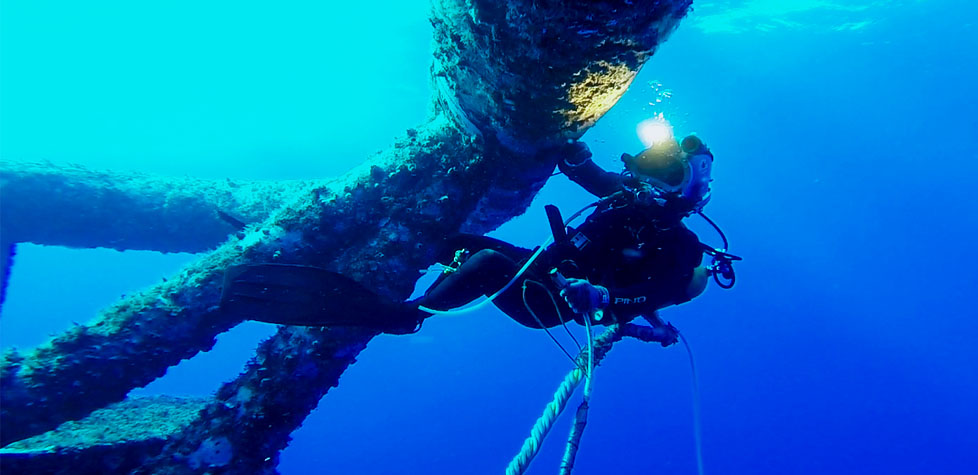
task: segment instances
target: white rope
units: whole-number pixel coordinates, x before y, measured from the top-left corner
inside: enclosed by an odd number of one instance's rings
[[[563,410],[568,399],[579,383],[583,373],[580,369],[575,369],[570,372],[554,395],[554,399],[547,405],[543,413],[532,428],[530,437],[526,439],[519,453],[511,462],[505,471],[506,475],[519,475],[523,474],[539,450],[540,446],[557,418]]]
[[[531,434],[524,442],[519,453],[514,458],[506,469],[506,475],[520,475],[524,473],[539,450],[540,446],[552,427],[557,418],[566,406],[567,401],[586,373],[579,367],[587,360],[589,369],[594,367],[603,357],[615,342],[621,339],[621,329],[619,325],[614,325],[596,339],[593,344],[589,345],[589,351],[580,353],[577,358],[578,366],[567,374],[555,393],[552,401],[548,403],[543,413],[538,419],[531,430]],[[586,393],[589,392],[586,385]]]

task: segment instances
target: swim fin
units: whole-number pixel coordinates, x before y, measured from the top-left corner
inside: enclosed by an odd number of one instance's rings
[[[283,264],[234,265],[226,270],[220,309],[240,318],[276,324],[307,326],[362,326],[389,333],[401,334],[414,332],[426,314],[418,310],[416,306],[381,296],[352,279],[341,274],[317,267]]]

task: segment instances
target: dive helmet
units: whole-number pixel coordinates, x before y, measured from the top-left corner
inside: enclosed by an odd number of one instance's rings
[[[713,155],[698,137],[691,135],[683,139],[681,143],[674,138],[659,141],[636,156],[623,154],[621,158],[624,163],[627,173],[647,184],[657,191],[658,195],[666,199],[679,199],[690,212],[701,210],[710,199],[710,186]]]

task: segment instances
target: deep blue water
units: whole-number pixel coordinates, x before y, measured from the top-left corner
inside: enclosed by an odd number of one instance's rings
[[[660,111],[681,134],[697,132],[716,153],[714,197],[706,212],[724,227],[734,252],[746,256],[733,291],[712,287],[696,301],[662,313],[686,334],[696,354],[701,388],[706,473],[889,474],[972,473],[978,464],[978,313],[970,302],[978,283],[972,257],[978,212],[971,188],[978,168],[978,35],[974,23],[978,7],[963,1],[751,1],[701,4],[649,63],[620,103],[585,137],[600,164],[613,169],[621,152],[641,149],[634,125]],[[331,176],[343,172],[423,118],[428,97],[429,28],[426,2],[385,2],[359,6],[171,2],[135,7],[123,1],[69,6],[59,2],[3,3],[0,17],[2,156],[80,162],[96,167],[232,178]],[[544,333],[522,328],[494,310],[469,317],[429,319],[420,335],[376,338],[297,433],[280,461],[283,474],[311,473],[327,465],[336,473],[501,473],[569,366]],[[578,473],[695,473],[689,370],[684,351],[627,341],[618,345],[597,373],[589,423],[578,460]],[[31,347],[125,294],[175,272],[194,256],[21,246],[0,325],[1,346]],[[270,326],[247,323],[220,337],[216,349],[179,366],[138,394],[207,394],[238,371]],[[588,203],[588,195],[556,176],[528,211],[493,234],[532,247],[547,236],[542,206],[553,201],[567,212]],[[570,412],[545,446],[529,473],[556,473]],[[719,243],[710,229],[691,219],[704,241]],[[653,82],[672,93],[659,105]]]

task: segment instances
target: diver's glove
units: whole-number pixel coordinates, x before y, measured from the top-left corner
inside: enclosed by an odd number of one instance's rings
[[[567,303],[574,312],[580,314],[590,314],[592,311],[606,307],[610,300],[610,294],[607,288],[602,286],[594,285],[585,280],[581,279],[569,278],[567,286],[560,291],[560,295]]]
[[[538,154],[538,159],[547,162],[552,163],[556,162],[560,170],[565,173],[567,169],[575,168],[586,163],[591,158],[592,154],[585,142],[575,141],[566,144],[557,146],[542,150]]]
[[[655,338],[663,347],[667,347],[676,343],[680,339],[679,330],[672,324],[663,320],[659,315],[658,311],[654,311],[651,315],[643,315],[643,317],[651,326],[652,333]]]
[[[560,148],[563,155],[563,163],[569,166],[574,167],[579,166],[590,160],[592,154],[586,143],[578,141],[574,141]]]
[[[665,321],[664,326],[653,327],[653,331],[659,336],[659,340],[658,340],[662,347],[667,347],[676,343],[679,338],[679,332],[677,328],[670,323],[666,322]]]

